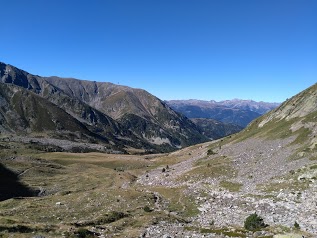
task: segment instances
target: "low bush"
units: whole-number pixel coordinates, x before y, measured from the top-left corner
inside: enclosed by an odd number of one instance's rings
[[[208,155],[212,155],[216,154],[212,149],[208,149],[207,154]]]
[[[76,233],[76,236],[79,238],[90,238],[95,237],[93,232],[90,231],[84,228],[79,228]]]
[[[295,229],[300,230],[300,226],[295,220],[294,227]]]
[[[114,222],[128,216],[128,215],[122,212],[113,211],[111,212],[102,218],[100,219],[99,223],[102,224],[106,224]]]
[[[264,223],[264,222],[262,217],[259,216],[255,213],[247,217],[244,223],[244,228],[248,230],[257,230],[263,228],[268,226]]]
[[[152,212],[152,209],[148,206],[146,206],[142,209],[146,212]]]

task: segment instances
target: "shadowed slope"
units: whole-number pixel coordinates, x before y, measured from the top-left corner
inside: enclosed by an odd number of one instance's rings
[[[18,175],[13,172],[5,167],[4,165],[0,164],[0,201],[16,197],[29,197],[34,196],[37,194],[33,190],[19,182]]]
[[[218,139],[229,135],[234,134],[242,130],[243,128],[239,126],[234,124],[224,123],[213,119],[199,118],[192,118],[191,121],[193,121],[201,130],[204,135],[211,139]]]

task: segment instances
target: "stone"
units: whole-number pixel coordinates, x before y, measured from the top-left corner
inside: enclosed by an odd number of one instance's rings
[[[172,238],[170,235],[166,234],[165,234],[161,237],[164,238]]]

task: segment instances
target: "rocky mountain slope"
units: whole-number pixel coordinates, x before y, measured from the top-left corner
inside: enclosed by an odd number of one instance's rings
[[[178,148],[206,140],[199,132],[194,124],[186,118],[172,110],[163,102],[144,90],[131,88],[123,86],[116,85],[109,83],[101,83],[85,81],[81,81],[74,79],[65,79],[61,80],[55,77],[51,77],[46,80],[64,91],[70,96],[82,101],[117,120],[125,129],[130,130],[136,135],[144,138],[155,145],[168,144]]]
[[[242,127],[246,127],[251,121],[263,114],[277,107],[280,103],[275,103],[257,102],[250,100],[243,100],[236,99],[232,100],[229,100],[217,102],[215,101],[191,100],[175,100],[167,101],[165,102],[175,110],[183,114],[189,118],[208,118],[213,119],[224,122],[238,125]]]
[[[76,138],[76,140],[85,142],[95,140],[112,147],[120,148],[122,150],[132,147],[138,149],[153,151],[168,151],[208,140],[191,121],[171,109],[163,102],[146,91],[107,83],[101,83],[54,77],[42,77],[30,74],[13,66],[0,63],[0,81],[3,88],[1,98],[5,105],[1,112],[2,128],[14,132],[25,131],[32,134],[50,129],[49,136],[67,139]],[[5,115],[8,108],[12,111],[11,118]],[[15,117],[19,121],[24,121],[17,125],[12,123]],[[45,109],[54,111],[59,113],[47,113]],[[29,106],[16,104],[24,104],[30,101],[36,103],[29,103]],[[6,95],[6,91],[11,92],[10,96]],[[12,96],[14,100],[8,100]],[[18,113],[18,107],[22,110]],[[66,135],[70,131],[72,135]],[[40,117],[43,113],[45,118]],[[43,125],[38,126],[39,122]]]
[[[88,143],[94,143],[98,142],[103,143],[106,147],[118,150],[122,150],[128,145],[137,147],[139,145],[147,146],[140,139],[136,137],[129,131],[122,128],[119,124],[109,117],[85,105],[79,104],[69,104],[73,106],[76,105],[79,107],[67,111],[39,95],[18,86],[0,83],[0,100],[1,104],[0,111],[0,131],[4,134],[11,135],[11,140],[18,140],[17,136],[12,137],[14,134],[27,137],[32,137],[46,138],[46,144],[54,144],[57,148],[59,143],[54,143],[50,138]],[[69,113],[76,115],[76,111],[82,113],[81,117],[76,118]],[[67,102],[63,105],[66,106]]]
[[[316,125],[317,105],[317,84],[314,85],[288,100],[275,109],[264,115],[251,123],[247,129],[240,136],[244,138],[255,135],[270,138],[280,137],[284,138],[293,136],[296,137],[296,141],[302,147],[311,152],[314,152],[315,142]]]

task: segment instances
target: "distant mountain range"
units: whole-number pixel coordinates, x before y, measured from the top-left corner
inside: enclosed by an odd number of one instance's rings
[[[207,118],[212,119],[226,123],[233,124],[237,125],[241,127],[246,127],[251,121],[265,113],[275,108],[281,104],[277,103],[257,102],[250,100],[242,100],[238,99],[222,101],[219,102],[211,100],[213,101],[193,100],[174,100],[166,101],[167,104],[176,111],[180,112],[189,118]]]

